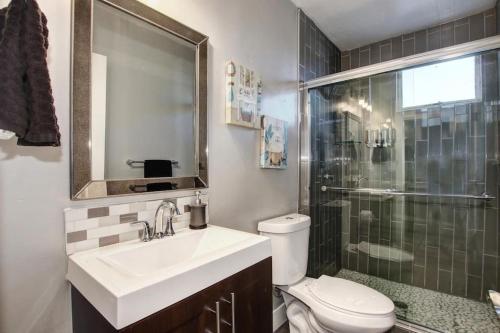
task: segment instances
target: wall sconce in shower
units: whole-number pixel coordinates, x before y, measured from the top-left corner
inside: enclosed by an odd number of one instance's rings
[[[363,99],[359,99],[358,102],[359,105],[363,108],[370,112],[372,112],[372,106]]]
[[[396,130],[390,126],[385,125],[381,129],[377,129],[365,130],[365,143],[369,148],[384,147],[389,147],[393,146],[396,138]]]

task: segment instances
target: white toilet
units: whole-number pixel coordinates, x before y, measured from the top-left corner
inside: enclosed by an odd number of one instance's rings
[[[272,245],[272,264],[273,284],[283,291],[291,333],[314,333],[318,332],[353,333],[380,333],[388,331],[395,323],[394,303],[381,293],[363,285],[343,279],[323,275],[317,279],[305,277],[307,266],[309,231],[311,222],[308,216],[297,214],[291,214],[260,222],[258,228],[261,234],[270,238]]]

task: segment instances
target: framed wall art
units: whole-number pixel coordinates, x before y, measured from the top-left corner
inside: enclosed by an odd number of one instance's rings
[[[261,168],[280,169],[287,169],[288,145],[288,141],[287,122],[285,121],[267,116],[262,116],[261,126],[261,143],[260,166]]]
[[[226,113],[226,123],[255,129],[260,129],[260,120],[262,97],[262,82],[259,75],[255,71],[233,61],[228,61],[225,67],[226,89],[226,101],[225,105]]]

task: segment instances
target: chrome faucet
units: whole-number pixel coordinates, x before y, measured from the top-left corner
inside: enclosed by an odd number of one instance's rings
[[[154,232],[147,221],[136,221],[131,223],[132,225],[139,224],[143,225],[142,241],[144,242],[148,242],[153,239],[154,235]]]
[[[162,238],[166,236],[173,236],[175,233],[173,227],[173,217],[181,214],[178,208],[174,202],[164,200],[159,206],[156,211],[155,216],[155,231],[154,238]],[[164,220],[165,210],[167,210],[168,215],[166,218],[166,224]]]
[[[138,221],[132,222],[133,225],[138,224],[143,225],[142,241],[147,242],[155,238],[162,238],[166,236],[173,236],[175,233],[173,227],[173,219],[175,215],[180,215],[180,211],[174,202],[164,200],[166,201],[161,202],[155,213],[155,220],[153,226],[150,225],[148,221]],[[164,220],[165,210],[167,208],[168,215],[166,218],[166,224]]]

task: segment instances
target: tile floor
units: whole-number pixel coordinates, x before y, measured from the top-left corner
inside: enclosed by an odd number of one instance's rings
[[[366,285],[377,290],[390,298],[397,304],[396,311],[398,318],[434,330],[446,333],[500,333],[500,321],[496,316],[495,312],[490,304],[467,299],[438,292],[407,285],[352,271],[343,268],[336,276]],[[414,332],[411,329],[395,327],[389,333],[401,333]],[[289,333],[288,322],[276,331],[276,333]]]
[[[366,285],[377,290],[387,296],[395,302],[396,306],[396,313],[399,319],[401,319],[442,332],[451,333],[500,333],[500,321],[497,317],[495,312],[490,304],[467,299],[438,292],[391,281],[344,269],[342,269],[336,276]]]

